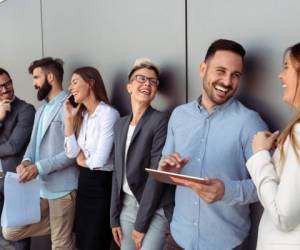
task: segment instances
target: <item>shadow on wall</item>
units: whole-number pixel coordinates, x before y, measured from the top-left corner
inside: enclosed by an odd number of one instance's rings
[[[174,73],[175,71],[176,73],[176,69],[171,67],[163,67],[161,68],[160,81],[161,83],[159,89],[159,93],[160,93],[167,104],[166,110],[170,112],[176,107],[181,104],[182,104],[182,96],[185,96],[185,93],[181,93],[179,88],[177,87],[187,83],[176,83],[176,77]]]
[[[126,115],[130,113],[131,110],[130,103],[129,95],[126,88],[127,80],[127,74],[124,72],[116,72],[115,77],[112,81],[112,86],[113,86],[112,90],[111,101],[112,106],[116,108],[119,112],[121,117]]]
[[[266,97],[269,93],[268,92],[270,86],[266,86],[267,80],[267,73],[270,71],[268,67],[268,63],[265,56],[260,56],[263,54],[267,54],[272,53],[264,50],[264,53],[260,53],[258,49],[256,49],[256,53],[252,53],[248,56],[246,58],[244,69],[244,76],[242,85],[238,94],[238,97],[243,104],[248,107],[258,112],[269,127],[271,131],[278,129],[278,124],[280,124],[279,118],[275,117],[276,110],[274,110],[274,106],[271,105],[265,100],[260,99],[256,97],[262,96],[264,92]]]
[[[174,82],[176,81],[174,72],[176,72],[175,69],[169,68],[161,68],[160,79],[160,83],[157,94],[161,100],[158,100],[164,103],[158,107],[159,110],[163,111],[167,111],[171,112],[174,108],[182,103],[182,94],[179,89],[174,86],[180,86]],[[127,115],[131,112],[130,99],[129,95],[126,88],[127,80],[127,74],[124,72],[117,72],[114,79],[112,80],[112,84],[113,88],[112,89],[111,104],[119,111],[121,116]]]
[[[279,122],[274,119],[274,111],[272,106],[268,105],[267,101],[258,99],[257,96],[261,96],[261,92],[266,90],[268,86],[264,86],[265,80],[268,72],[267,63],[265,57],[262,57],[258,50],[256,48],[256,53],[249,53],[250,55],[246,57],[244,69],[244,75],[240,90],[238,94],[238,98],[245,106],[258,112],[267,124],[272,131],[277,123]],[[247,249],[255,249],[257,240],[258,228],[260,220],[263,210],[263,208],[259,202],[252,204],[250,206],[251,227],[249,235],[245,244]]]

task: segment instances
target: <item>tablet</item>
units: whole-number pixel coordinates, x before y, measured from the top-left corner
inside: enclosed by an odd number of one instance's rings
[[[206,178],[195,177],[186,175],[179,174],[171,172],[164,171],[153,169],[145,168],[145,169],[149,174],[149,175],[153,177],[157,180],[164,183],[176,185],[185,185],[190,181],[203,184],[206,184],[207,180]]]

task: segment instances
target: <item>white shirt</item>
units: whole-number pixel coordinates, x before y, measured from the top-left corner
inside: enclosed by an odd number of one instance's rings
[[[126,139],[125,155],[124,160],[125,158],[125,168],[123,174],[124,172],[123,185],[123,191],[127,194],[133,196],[134,196],[128,184],[126,173],[126,168],[127,156],[128,150],[133,134],[136,127],[137,126],[133,126],[129,125],[129,126]]]
[[[98,169],[99,170],[112,171],[113,169],[112,161],[111,157],[113,144],[113,138],[114,134],[113,129],[115,123],[119,117],[119,113],[115,109],[108,105],[103,102],[100,102],[93,114],[89,116],[87,112],[83,112],[83,119],[79,135],[77,141],[74,134],[68,137],[65,137],[65,150],[67,157],[71,158],[75,158],[79,153],[81,149],[86,157],[86,166],[92,170]]]
[[[270,154],[267,150],[260,151],[253,155],[247,162],[247,168],[257,188],[259,198],[264,208],[264,212],[261,219],[259,227],[257,249],[262,250],[300,250],[300,165],[297,158],[288,138],[284,145],[286,157],[281,176],[278,175],[279,157],[279,150],[275,151],[273,158],[271,158]],[[293,127],[298,143],[300,139],[300,125],[298,124]]]

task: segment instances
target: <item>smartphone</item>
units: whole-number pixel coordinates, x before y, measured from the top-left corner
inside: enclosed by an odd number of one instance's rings
[[[74,96],[72,95],[71,94],[68,98],[69,101],[71,105],[75,108],[79,105],[77,104],[79,103],[75,102]]]

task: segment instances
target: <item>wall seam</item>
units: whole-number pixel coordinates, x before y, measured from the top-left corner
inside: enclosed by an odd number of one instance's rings
[[[42,53],[42,57],[44,57],[44,40],[43,25],[43,9],[42,0],[40,0],[40,11],[41,27],[41,41]]]
[[[189,81],[188,74],[188,12],[187,7],[188,9],[187,2],[189,0],[185,0],[185,73],[186,91],[186,104],[188,101],[188,85]]]

